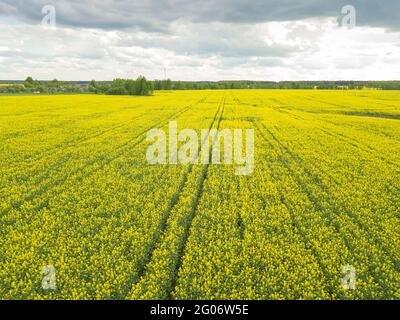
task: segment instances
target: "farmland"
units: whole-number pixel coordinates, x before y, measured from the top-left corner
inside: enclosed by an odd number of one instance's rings
[[[86,95],[33,96],[0,96],[0,299],[400,299],[400,91],[231,90],[199,91],[160,91],[149,97]],[[237,176],[232,165],[148,165],[146,158],[146,133],[153,128],[167,128],[170,121],[176,121],[180,128],[205,129],[255,129],[255,166],[252,175]],[[43,290],[41,269],[47,265],[55,266],[57,286],[56,290]],[[355,267],[357,279],[355,291],[342,288],[343,265]]]

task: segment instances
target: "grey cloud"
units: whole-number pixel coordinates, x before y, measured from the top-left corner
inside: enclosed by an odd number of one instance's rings
[[[2,3],[4,2],[0,1],[0,16],[13,15],[15,15],[16,14],[18,10],[17,7],[7,3]]]
[[[396,29],[400,29],[400,1],[396,0],[261,0],[160,0],[85,0],[59,0],[53,2],[57,10],[58,23],[68,26],[107,29],[135,28],[146,31],[168,32],[172,21],[183,20],[199,23],[204,22],[218,22],[239,24],[291,20],[297,20],[314,17],[340,16],[341,8],[345,5],[354,5],[357,9],[358,25],[377,26]],[[33,23],[39,23],[42,17],[41,8],[50,2],[47,0],[0,0],[0,18],[11,14],[18,19]]]
[[[328,78],[365,75],[359,66],[358,59],[377,74],[371,78],[383,78],[395,72],[393,66],[398,65],[400,33],[358,28],[351,33],[336,27],[334,19],[321,19],[303,20],[315,17],[338,17],[344,4],[353,4],[357,7],[359,25],[378,26],[400,30],[399,23],[400,1],[342,0],[263,0],[218,0],[132,1],[53,0],[57,13],[58,25],[69,27],[47,30],[38,25],[42,18],[41,7],[52,2],[49,0],[0,0],[0,77],[5,78],[24,77],[28,74],[44,78],[63,77],[67,79],[90,78],[109,79],[116,75],[123,77],[132,77],[132,72],[145,74],[151,77],[163,77],[164,66],[168,66],[168,75],[176,79],[205,79],[237,78],[270,79]],[[262,24],[266,22],[288,20],[293,22]],[[370,53],[371,57],[361,57],[365,53]],[[385,52],[394,52],[389,57]]]

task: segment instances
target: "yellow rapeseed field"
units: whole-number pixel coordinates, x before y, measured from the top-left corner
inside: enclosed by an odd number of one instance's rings
[[[229,90],[223,91],[179,91],[157,92],[151,97],[83,95],[35,96],[0,96],[0,299],[400,299],[400,91]],[[146,133],[153,128],[167,129],[170,121],[176,121],[180,129],[255,129],[255,167],[252,175],[236,176],[232,165],[149,165],[146,160]],[[344,266],[353,266],[356,272],[356,287],[348,291],[342,284]],[[44,266],[54,266],[56,289],[43,288]]]

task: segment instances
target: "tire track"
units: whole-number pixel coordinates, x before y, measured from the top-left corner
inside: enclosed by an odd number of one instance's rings
[[[59,121],[53,124],[34,129],[29,129],[15,132],[11,132],[7,134],[2,137],[4,141],[11,140],[17,138],[21,138],[30,135],[45,132],[50,129],[59,128],[64,128],[65,124],[78,122],[82,122],[86,120],[90,120],[102,118],[106,118],[107,116],[119,113],[119,112],[131,109],[143,107],[144,106],[129,107],[125,106],[116,110],[110,110],[110,111],[94,113],[78,116],[72,119],[67,119],[63,118]]]
[[[398,167],[400,166],[395,161],[388,160],[384,157],[380,155],[381,151],[369,145],[364,146],[353,142],[354,139],[338,132],[332,133],[323,128],[317,128],[326,134],[335,138],[358,150],[361,150],[368,153],[373,152],[375,157],[382,162],[391,166],[393,170],[399,172]],[[288,114],[294,118],[304,121],[309,120],[294,114],[292,111],[285,108],[277,108],[271,105],[271,108],[279,112],[283,112]],[[340,127],[339,125],[331,121],[324,119],[319,119],[319,120],[330,124],[336,127]],[[281,101],[271,98],[270,100],[275,102],[280,105],[290,107],[289,105],[285,104]],[[387,138],[392,141],[396,141],[391,138]],[[261,98],[257,97],[260,101],[261,101]],[[359,132],[359,129],[354,129]]]
[[[145,136],[148,131],[158,126],[164,125],[164,124],[169,122],[172,118],[178,117],[185,113],[195,105],[204,101],[204,98],[193,104],[188,106],[187,106],[176,112],[166,118],[155,123],[151,126],[143,130],[132,138],[115,148],[117,152],[114,156],[105,160],[99,167],[94,169],[93,172],[86,172],[81,178],[85,178],[102,169],[107,165],[120,157],[124,155],[125,148],[134,147],[136,146],[145,140]],[[104,158],[103,154],[89,161],[84,165],[79,167],[75,170],[64,175],[62,177],[47,184],[38,190],[25,197],[20,201],[2,211],[0,217],[7,214],[13,209],[18,209],[25,203],[32,200],[64,182],[69,178],[74,176],[92,166],[98,163],[100,159]],[[41,182],[42,182],[57,168],[52,168]],[[34,210],[37,210],[41,206],[37,206]],[[138,139],[140,139],[133,144],[130,144]]]
[[[336,211],[334,206],[329,199],[329,207],[324,206],[319,199],[312,195],[312,191],[308,187],[306,183],[302,181],[301,176],[294,171],[286,161],[282,163],[295,179],[296,183],[319,212],[322,213],[329,225],[333,227],[340,236],[350,253],[356,249],[350,242],[349,238],[343,234],[340,226],[332,220],[332,218],[328,213],[324,213],[328,211],[336,215]],[[286,153],[298,166],[303,168],[305,173],[311,181],[316,181],[318,186],[326,193],[329,193],[327,186],[323,184],[319,178],[313,174],[311,172],[305,164],[303,160],[293,153],[277,139],[273,133],[261,123],[261,125],[265,131],[267,131],[278,145],[282,152]],[[342,208],[350,219],[355,222],[356,226],[361,230],[365,231],[378,242],[378,248],[382,249],[381,251],[390,258],[393,269],[399,271],[398,264],[393,256],[381,242],[378,238],[371,234],[368,228],[362,224],[360,220],[356,217],[346,208],[346,207],[340,206]],[[369,272],[378,283],[382,283],[382,288],[385,287],[380,277],[382,276],[368,266]],[[264,141],[265,141],[273,147],[263,134],[263,132],[258,126],[257,128],[262,136]],[[368,243],[373,247],[376,245],[373,243]]]
[[[318,186],[322,188],[325,193],[331,193],[327,185],[323,183],[319,177],[313,174],[302,158],[288,149],[268,128],[266,128],[264,124],[261,124],[265,130],[269,133],[274,140],[280,147],[282,151],[289,155],[298,166],[303,168],[307,176],[313,181],[317,182]],[[341,204],[340,208],[343,208],[348,216],[357,222],[358,228],[366,230],[370,234],[367,227],[357,218],[345,204]],[[340,186],[340,184],[337,179],[336,179],[328,172],[324,170],[319,169],[324,175],[330,178],[330,180],[334,182],[336,186]],[[330,201],[330,204],[333,208],[334,206]]]
[[[241,210],[239,209],[237,210],[236,223],[240,240],[244,240],[244,236],[246,228],[241,214]],[[232,93],[234,92],[230,91],[232,99],[233,99],[236,104],[236,108],[237,107],[244,104]],[[246,120],[242,120],[242,117],[238,116],[238,115],[235,109],[231,105],[230,109],[232,113],[235,117],[236,118],[243,122],[246,122]],[[236,181],[238,190],[240,187],[239,183],[237,182]],[[251,105],[252,106],[251,104],[246,104],[247,106]],[[255,121],[251,121],[252,124]],[[249,122],[248,119],[247,122]]]
[[[76,146],[79,143],[81,143],[97,137],[109,132],[123,127],[129,123],[134,121],[142,117],[148,113],[146,111],[132,118],[117,125],[113,126],[108,129],[104,130],[100,130],[92,132],[89,136],[78,137],[65,142],[43,150],[36,153],[24,159],[25,160],[34,161],[41,160],[47,156],[40,157],[40,154],[49,152],[60,148]],[[91,117],[91,115],[86,115],[81,117],[73,118],[79,121],[88,119],[91,120],[94,118],[102,118],[111,114],[115,114],[123,111],[144,108],[146,107],[142,105],[136,106],[126,106],[113,111],[105,112],[94,114],[94,117]],[[44,128],[46,129],[54,127],[62,127],[62,125],[58,124],[53,126]],[[36,131],[46,131],[42,128]],[[28,131],[27,134],[32,134],[32,131]],[[14,166],[18,168],[18,164]],[[68,122],[67,120],[63,122]],[[171,98],[167,99],[170,100]]]
[[[293,207],[291,203],[287,199],[282,191],[280,191],[280,196],[282,204],[286,207],[291,219],[291,224],[295,231],[301,238],[305,249],[313,255],[316,262],[324,277],[325,288],[324,291],[327,292],[331,297],[334,289],[331,286],[329,282],[332,278],[316,249],[310,242],[304,232],[301,228],[299,223],[293,212]],[[263,140],[269,145],[274,148],[265,136],[263,132],[260,128],[258,122],[254,122],[255,127],[260,134]],[[270,171],[273,178],[278,181],[277,176],[273,169],[269,166]],[[288,167],[285,162],[283,163],[288,171],[294,173]]]
[[[309,252],[314,259],[323,276],[324,291],[332,297],[334,292],[334,288],[331,283],[332,279],[331,275],[327,268],[323,262],[316,248],[312,244],[307,237],[305,233],[300,226],[300,224],[295,215],[293,206],[288,200],[283,192],[279,190],[281,203],[285,206],[290,217],[291,223],[290,223],[295,233],[299,235],[303,244],[304,249]],[[253,121],[255,129],[259,132],[263,140],[273,149],[276,149],[271,143],[265,136],[263,132],[260,127],[260,123],[259,119],[255,119],[257,120]],[[271,166],[267,164],[272,178],[277,181],[279,181],[276,171]],[[286,169],[293,174],[292,170],[283,163]],[[258,97],[254,97],[258,100],[261,101]]]
[[[76,138],[54,146],[50,148],[45,149],[32,155],[28,157],[24,158],[24,161],[33,162],[43,160],[48,155],[39,156],[44,153],[45,154],[49,153],[54,150],[58,150],[63,147],[63,151],[58,152],[64,155],[59,160],[52,168],[62,163],[61,159],[65,157],[69,158],[69,154],[65,154],[65,148],[70,148],[74,147],[79,144],[98,137],[104,134],[117,130],[134,121],[142,117],[145,113],[142,114],[124,122],[120,124],[111,127],[105,130],[99,130],[94,132],[87,136],[81,137]],[[21,162],[20,162],[6,169],[10,171],[17,169],[19,169]],[[29,169],[33,167],[35,163],[31,163],[31,165]]]
[[[187,250],[186,249],[191,230],[198,206],[204,190],[204,185],[208,175],[210,163],[205,165],[204,164],[199,180],[199,184],[192,202],[192,208],[187,218],[187,225],[184,232],[180,247],[177,254],[178,256],[178,260],[176,266],[174,270],[174,274],[172,278],[171,287],[168,293],[168,298],[172,299],[176,288],[180,270],[182,266],[183,260]],[[216,129],[219,130],[222,121],[225,108],[226,96],[224,96],[222,104],[222,110],[219,116]],[[209,159],[212,160],[212,148],[210,148]],[[202,146],[208,142],[209,136],[203,141]],[[212,143],[215,144],[215,138]],[[212,122],[214,123],[216,119]]]
[[[76,138],[57,145],[50,148],[45,149],[34,154],[24,159],[25,160],[35,161],[39,159],[40,160],[46,157],[44,156],[42,157],[32,158],[43,153],[46,153],[66,146],[68,147],[72,147],[79,143],[84,142],[93,138],[95,138],[101,135],[116,129],[118,129],[131,122],[138,119],[147,114],[146,111],[120,124],[113,126],[108,129],[104,130],[100,130],[92,132],[89,136],[78,137]],[[102,117],[101,115],[106,115],[118,113],[125,110],[138,109],[145,107],[141,104],[140,106],[130,107],[124,107],[114,111],[108,112],[103,113],[99,116],[93,117],[96,118]],[[84,115],[85,119],[91,120],[93,118],[89,115]],[[63,127],[59,123],[56,127]],[[44,131],[43,129],[39,129],[40,131]],[[28,132],[29,135],[33,132]],[[13,167],[17,167],[17,165]],[[80,120],[82,119],[77,118]]]
[[[157,229],[156,233],[153,237],[155,240],[151,245],[146,256],[143,260],[142,264],[139,266],[139,270],[137,274],[137,281],[131,286],[131,290],[128,291],[131,292],[134,285],[140,282],[144,277],[147,270],[147,267],[153,259],[155,250],[156,250],[162,240],[164,234],[167,230],[168,222],[171,217],[171,213],[175,206],[179,203],[180,197],[187,183],[189,176],[193,170],[194,164],[191,164],[186,172],[183,176],[178,188],[171,200],[168,206],[163,215],[163,217],[158,228]],[[209,132],[211,130],[217,118],[221,108],[221,104],[220,104],[214,117],[209,128]],[[197,159],[198,154],[194,155]]]
[[[356,144],[347,140],[352,140],[352,138],[338,132],[331,133],[327,130],[323,128],[317,128],[324,133],[347,144],[356,149],[366,152],[370,153],[371,151],[375,152],[375,155],[377,159],[390,166],[392,166],[393,171],[398,172],[398,167],[396,163],[392,161],[386,159],[379,155],[380,151],[370,146],[365,147],[361,145]],[[297,164],[305,169],[308,176],[315,180],[319,182],[320,186],[322,183],[319,178],[311,173],[309,169],[305,167],[304,160],[298,156],[294,154],[286,147],[281,144],[281,146],[285,148],[286,153],[288,153],[292,158],[296,160]],[[371,233],[370,229],[363,224],[357,217],[352,214],[350,209],[346,206],[342,204],[341,207],[345,209],[346,213],[352,220],[357,219],[356,223],[361,230],[365,230],[368,234],[372,234]],[[338,187],[340,184],[337,179],[328,172],[320,168],[319,171],[331,179]],[[394,258],[393,254],[389,254],[393,263],[398,270],[400,267],[400,263]],[[397,192],[400,188],[393,184],[391,185]],[[285,108],[285,112],[293,116],[292,112],[286,109]],[[378,247],[384,245],[377,238],[378,242]],[[279,104],[288,106],[280,101],[275,100]],[[325,185],[325,192],[330,192]],[[304,121],[308,120],[304,118],[300,119]],[[331,123],[330,121],[322,120],[328,123]],[[278,142],[276,143],[280,143],[275,137],[273,138]],[[332,123],[336,127],[339,125]],[[270,131],[269,129],[269,134],[273,135]],[[310,139],[314,139],[311,136]],[[330,206],[333,206],[332,202]],[[388,252],[388,249],[384,249]]]
[[[327,130],[320,128],[320,130],[332,136],[336,137],[340,140],[355,148],[362,150],[366,152],[374,152],[376,157],[383,162],[389,164],[393,166],[396,171],[399,166],[397,163],[386,159],[380,155],[381,151],[375,148],[370,145],[362,145],[351,142],[355,139],[351,137],[345,135],[338,132],[333,133],[329,133]],[[336,127],[342,128],[338,124],[332,121],[326,119],[320,118],[318,120],[328,123]],[[391,141],[399,141],[389,137],[385,136],[378,132],[370,132],[371,134],[386,138]],[[289,106],[284,104],[280,101],[276,99],[272,100],[283,106]],[[290,111],[284,108],[286,113],[290,114],[294,117],[298,117],[295,115]],[[352,129],[362,133],[361,129],[354,128]],[[320,102],[320,101],[309,98],[307,99],[316,102]],[[333,105],[338,106],[343,108],[346,106],[334,104]],[[327,102],[324,104],[329,104],[331,105],[333,104]],[[307,121],[304,117],[300,119]],[[333,113],[333,115],[337,115],[337,113]],[[338,115],[346,115],[340,113]]]

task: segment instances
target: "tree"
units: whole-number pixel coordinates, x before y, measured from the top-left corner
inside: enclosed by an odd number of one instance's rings
[[[89,85],[88,90],[91,92],[93,92],[97,93],[97,82],[94,80],[92,80]]]
[[[152,84],[143,76],[139,76],[136,81],[135,91],[135,95],[143,96],[147,96],[151,94],[152,94],[153,90]]]
[[[128,95],[128,93],[124,86],[113,86],[107,90],[107,94],[110,95]]]
[[[36,85],[36,83],[31,76],[27,77],[23,84],[27,87],[32,87]]]

